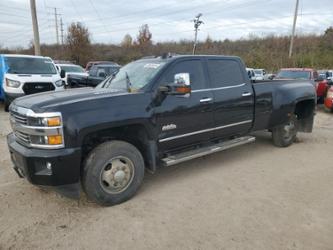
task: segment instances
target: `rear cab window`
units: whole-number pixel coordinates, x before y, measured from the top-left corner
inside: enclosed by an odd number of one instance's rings
[[[214,88],[227,87],[232,87],[244,84],[243,73],[241,70],[239,63],[235,60],[231,59],[208,59],[207,62],[207,66],[211,84],[213,89]]]

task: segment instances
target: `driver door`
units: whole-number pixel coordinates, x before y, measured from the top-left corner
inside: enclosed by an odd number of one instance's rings
[[[177,74],[188,73],[192,91],[191,94],[187,94],[183,96],[171,95],[166,95],[165,98],[161,104],[155,108],[155,115],[158,138],[158,146],[160,151],[166,151],[194,144],[198,144],[210,139],[213,135],[213,131],[208,130],[214,126],[213,113],[213,94],[209,88],[205,73],[204,72],[203,61],[199,58],[197,59],[189,59],[177,61],[164,73],[159,82],[159,86],[161,86],[174,82],[174,79]]]

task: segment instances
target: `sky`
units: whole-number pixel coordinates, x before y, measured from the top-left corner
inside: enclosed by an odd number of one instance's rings
[[[64,36],[69,25],[73,22],[81,22],[88,28],[93,43],[120,43],[124,36],[128,34],[135,38],[141,25],[148,24],[152,35],[153,42],[172,41],[178,41],[182,39],[193,39],[194,35],[193,19],[198,13],[202,13],[202,19],[205,23],[200,26],[198,40],[204,40],[209,35],[212,39],[217,40],[246,38],[250,35],[264,36],[272,34],[279,35],[290,35],[291,31],[296,0],[162,0],[128,0],[124,1],[118,0],[58,0],[54,1],[48,0],[36,0],[40,37],[40,42],[48,44],[56,43],[56,34],[54,8],[58,9],[58,25],[61,17],[63,22]],[[29,0],[0,0],[0,46],[12,48],[19,47],[27,47],[33,38]],[[333,26],[332,0],[300,0],[296,30],[296,34],[323,33],[329,26]],[[59,36],[61,32],[59,24]]]

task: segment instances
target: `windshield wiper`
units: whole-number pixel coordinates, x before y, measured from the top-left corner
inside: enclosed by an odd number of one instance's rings
[[[108,80],[106,81],[105,82],[101,87],[102,88],[106,88],[110,87],[112,81],[115,77],[117,73],[118,72],[114,72]],[[105,85],[108,84],[107,86]]]
[[[132,84],[131,84],[129,76],[127,72],[125,72],[126,76],[126,88],[129,93],[131,92],[131,90]]]

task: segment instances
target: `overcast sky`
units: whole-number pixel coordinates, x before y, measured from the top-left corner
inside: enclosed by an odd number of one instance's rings
[[[295,0],[169,0],[128,0],[124,1],[118,0],[59,0],[55,1],[47,0],[36,0],[41,43],[56,43],[54,8],[55,6],[63,19],[65,33],[70,22],[82,22],[87,26],[91,34],[93,42],[106,43],[120,43],[125,34],[129,33],[132,37],[136,37],[140,25],[147,23],[152,33],[154,42],[187,39],[193,39],[193,24],[192,20],[196,14],[201,13],[204,23],[199,30],[199,39],[204,40],[208,35],[217,40],[244,38],[251,34],[262,36],[273,33],[277,35],[291,34],[292,21],[295,5]],[[0,45],[6,47],[27,46],[33,38],[30,11],[30,0],[0,0]],[[332,0],[300,0],[297,30],[298,34],[314,33],[318,34],[323,32],[328,27],[333,25]]]

